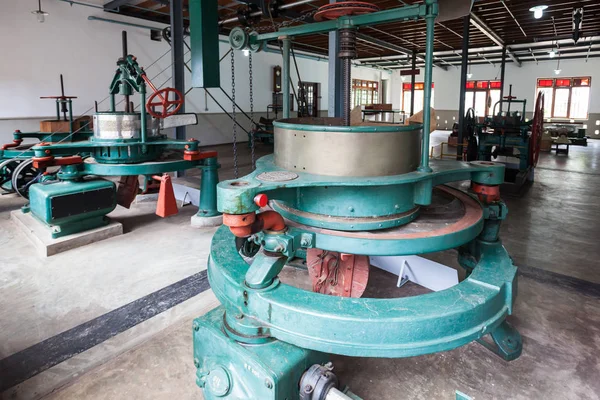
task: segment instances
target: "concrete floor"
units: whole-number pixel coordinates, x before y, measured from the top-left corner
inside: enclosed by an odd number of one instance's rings
[[[516,265],[522,266],[515,312],[510,319],[524,337],[523,355],[511,363],[504,362],[476,343],[445,353],[407,359],[364,359],[334,357],[336,371],[341,379],[365,399],[452,399],[456,389],[478,399],[600,399],[600,249],[595,243],[600,231],[600,202],[595,198],[600,186],[600,141],[591,141],[589,147],[572,147],[568,157],[543,154],[536,172],[536,181],[523,197],[505,197],[510,213],[502,228],[503,240]],[[26,238],[14,228],[8,218],[9,212],[24,203],[19,199],[5,195],[0,200],[0,353],[0,366],[7,357],[21,354],[37,344],[153,293],[204,270],[212,229],[196,230],[189,227],[189,217],[195,213],[192,207],[184,207],[179,215],[163,220],[154,216],[152,204],[138,204],[131,210],[117,209],[112,216],[124,224],[126,235],[44,259],[36,256]],[[129,399],[133,398],[168,399],[201,399],[201,391],[195,386],[191,350],[191,320],[218,304],[209,290],[190,298],[36,375],[3,393],[6,399]],[[220,147],[221,179],[232,178],[230,147]],[[240,177],[250,170],[248,148],[240,144]],[[432,255],[436,261],[455,266],[455,254],[451,251]],[[444,141],[444,134],[436,134],[432,142]],[[259,155],[268,152],[268,148],[260,146]]]

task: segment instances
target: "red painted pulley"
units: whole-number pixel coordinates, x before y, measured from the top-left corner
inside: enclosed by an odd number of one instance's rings
[[[319,8],[318,12],[313,16],[314,20],[318,22],[320,21],[337,19],[343,16],[360,15],[375,12],[381,9],[377,6],[368,2],[352,1],[346,1],[344,2],[338,2],[325,5]]]
[[[344,254],[337,252],[321,250],[322,249],[308,249],[306,259],[309,275],[311,279],[313,292],[343,297],[361,297],[365,290],[368,281],[369,273],[369,257],[362,255]]]

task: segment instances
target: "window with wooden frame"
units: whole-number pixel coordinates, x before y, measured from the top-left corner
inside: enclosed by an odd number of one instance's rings
[[[352,108],[358,105],[364,105],[377,104],[379,101],[379,82],[375,81],[364,80],[356,79],[352,79],[352,91],[351,95],[352,99]]]
[[[591,82],[591,77],[566,77],[564,78],[541,78],[537,79],[536,94],[536,99],[539,92],[544,92],[544,117],[556,119],[587,119],[589,106]]]
[[[415,89],[414,114],[415,114],[423,110],[424,98],[424,82],[415,82]],[[410,112],[411,96],[411,90],[412,86],[411,83],[403,83],[402,88],[403,88],[402,107],[403,110],[408,113]],[[434,83],[432,83],[431,98],[431,107],[434,107]]]
[[[488,116],[493,114],[495,104],[500,100],[502,83],[499,81],[467,81],[466,85],[465,100],[465,110],[473,108],[476,116]]]

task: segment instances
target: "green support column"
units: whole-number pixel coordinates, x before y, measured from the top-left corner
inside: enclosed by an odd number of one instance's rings
[[[282,75],[283,97],[283,119],[291,117],[290,116],[290,53],[291,39],[287,36],[283,38],[283,71]]]
[[[191,225],[194,227],[205,227],[222,225],[222,216],[217,209],[217,197],[216,188],[219,181],[218,174],[218,170],[220,167],[216,158],[207,158],[201,167],[202,171],[199,205],[199,209],[197,214],[191,218]]]
[[[426,42],[424,82],[423,134],[422,157],[419,171],[424,172],[431,172],[432,170],[429,166],[430,125],[431,115],[430,110],[433,61],[434,29],[435,20],[437,13],[437,2],[430,0],[426,2],[427,6],[426,25]]]
[[[218,4],[217,0],[190,0],[189,4],[190,20],[190,32],[192,75],[192,87],[215,88],[220,87],[219,49]]]

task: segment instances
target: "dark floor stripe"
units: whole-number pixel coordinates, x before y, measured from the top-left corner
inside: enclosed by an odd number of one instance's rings
[[[589,175],[596,176],[600,176],[600,174],[591,172],[579,171],[563,169],[558,168],[540,167],[539,166],[534,169],[539,169],[543,170],[552,171],[566,172],[571,173]]]
[[[582,294],[600,298],[600,284],[570,276],[530,266],[524,266],[516,262],[519,275],[529,278],[538,282],[555,285],[565,289],[572,290]]]
[[[210,288],[205,270],[121,307],[14,354],[0,361],[0,393],[66,360],[91,348],[191,298]]]

